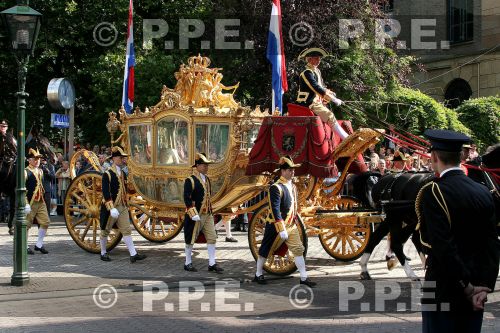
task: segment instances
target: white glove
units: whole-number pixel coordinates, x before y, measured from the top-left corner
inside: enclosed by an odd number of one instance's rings
[[[202,219],[198,216],[200,215],[196,215],[192,217],[192,220],[195,221],[199,221]]]
[[[343,101],[335,97],[333,97],[331,101],[337,106],[343,105],[341,104],[344,102],[341,102]]]
[[[281,239],[285,241],[286,240],[288,239],[288,234],[286,230],[284,230],[279,233]]]
[[[31,208],[29,204],[26,204],[25,207],[25,213],[26,215],[30,214],[31,210]]]
[[[119,212],[116,208],[112,208],[110,211],[110,214],[113,219],[117,219],[119,216]]]

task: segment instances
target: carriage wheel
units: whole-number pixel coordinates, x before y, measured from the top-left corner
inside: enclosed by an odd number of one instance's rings
[[[358,259],[363,253],[368,243],[371,232],[371,228],[369,223],[358,223],[352,218],[344,218],[336,222],[334,228],[321,228],[321,232],[319,235],[320,242],[325,250],[329,255],[337,260],[346,262]],[[331,205],[330,209],[335,209],[340,211],[344,210],[348,210],[359,205],[359,201],[353,197],[343,196]]]
[[[64,214],[66,226],[71,236],[78,246],[87,251],[93,253],[100,253],[100,209],[102,198],[102,174],[96,171],[90,171],[82,174],[73,179],[66,192],[64,204]],[[112,250],[120,241],[122,236],[118,229],[112,229],[108,237],[107,248],[108,251]]]
[[[129,210],[132,221],[135,228],[143,237],[152,242],[161,243],[166,242],[177,236],[182,229],[183,225],[183,220],[184,214],[176,212],[172,212],[169,216],[154,216],[157,215],[153,212],[154,206],[146,202],[142,197],[137,194],[134,194],[129,197]]]
[[[248,240],[251,252],[255,260],[257,260],[259,248],[263,238],[266,220],[269,210],[269,206],[265,205],[257,210],[253,215],[248,228]],[[289,249],[284,256],[274,255],[269,256],[264,265],[264,270],[268,273],[281,276],[285,276],[294,273],[296,270],[296,266],[294,260],[294,256]],[[300,236],[305,248],[304,253],[305,258],[307,251],[307,237],[304,226],[301,219],[299,217],[300,221],[296,222],[298,227]]]

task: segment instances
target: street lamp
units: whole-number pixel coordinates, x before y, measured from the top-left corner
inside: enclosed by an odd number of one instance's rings
[[[24,168],[25,166],[25,120],[26,98],[30,95],[25,90],[28,61],[33,52],[40,28],[41,20],[41,14],[29,7],[29,0],[18,0],[17,5],[1,12],[2,20],[7,29],[11,43],[11,47],[18,65],[18,83],[19,91],[16,93],[18,100],[17,106],[18,110],[18,135],[17,178],[16,197],[17,201],[14,240],[13,274],[11,278],[11,284],[15,286],[22,286],[29,283],[29,277],[27,261],[27,232],[25,208],[26,203],[25,198],[26,193]]]

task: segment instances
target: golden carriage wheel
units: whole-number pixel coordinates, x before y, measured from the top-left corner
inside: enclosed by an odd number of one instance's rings
[[[337,260],[345,262],[356,260],[362,255],[368,243],[369,238],[371,234],[371,227],[369,223],[359,223],[353,222],[353,219],[346,218],[345,220],[340,219],[333,228],[322,228],[319,237],[322,246],[329,255]],[[349,210],[360,205],[359,201],[356,198],[348,196],[341,196],[340,198],[333,201],[328,208],[341,211],[345,210]]]
[[[146,202],[138,193],[129,196],[129,210],[132,222],[135,228],[143,237],[152,242],[161,243],[166,242],[177,236],[182,229],[184,214],[176,211],[169,214],[171,216],[153,216],[153,210],[154,206]]]
[[[95,171],[90,171],[81,174],[72,180],[66,192],[64,204],[64,214],[66,226],[71,236],[78,246],[87,251],[93,253],[100,253],[100,210],[102,198],[102,173]],[[112,229],[108,238],[107,247],[108,251],[112,250],[120,241],[122,236],[118,229]]]
[[[248,232],[248,241],[251,252],[255,260],[257,260],[259,250],[264,234],[266,222],[266,218],[269,212],[269,208],[268,205],[264,205],[257,210],[253,215],[249,223]],[[294,260],[294,256],[289,249],[284,256],[274,255],[269,256],[264,265],[264,270],[268,273],[281,276],[285,276],[294,273],[296,270],[296,266]],[[304,246],[304,257],[306,256],[307,250],[307,241],[308,241],[305,229],[301,219],[299,217],[299,221],[296,222],[298,227],[300,236]]]

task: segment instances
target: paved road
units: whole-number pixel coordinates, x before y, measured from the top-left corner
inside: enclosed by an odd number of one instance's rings
[[[148,255],[146,261],[130,264],[125,246],[121,244],[111,253],[113,261],[108,263],[100,261],[98,256],[83,251],[73,242],[61,222],[55,222],[49,230],[46,245],[51,254],[29,256],[30,285],[23,287],[13,287],[9,284],[12,271],[12,240],[3,225],[0,231],[0,332],[99,332],[108,331],[132,332],[140,331],[239,332],[255,331],[264,332],[318,332],[339,329],[343,332],[421,332],[421,323],[418,300],[420,287],[406,279],[400,267],[388,272],[384,260],[385,245],[376,249],[369,267],[375,281],[361,283],[358,279],[359,263],[341,263],[329,258],[316,238],[310,238],[307,263],[310,274],[319,285],[311,290],[299,287],[297,274],[284,278],[269,277],[269,282],[265,287],[251,283],[255,264],[248,248],[245,233],[234,233],[239,243],[225,243],[223,233],[219,238],[217,260],[226,270],[221,276],[206,272],[207,254],[202,245],[196,245],[193,264],[201,271],[189,274],[183,270],[183,243],[181,235],[167,244],[153,244],[134,234],[134,240],[139,251]],[[500,327],[500,292],[497,287],[497,292],[490,295],[482,332],[495,332],[495,327]],[[412,259],[411,263],[418,275],[423,275],[414,247],[407,243],[406,252]]]

